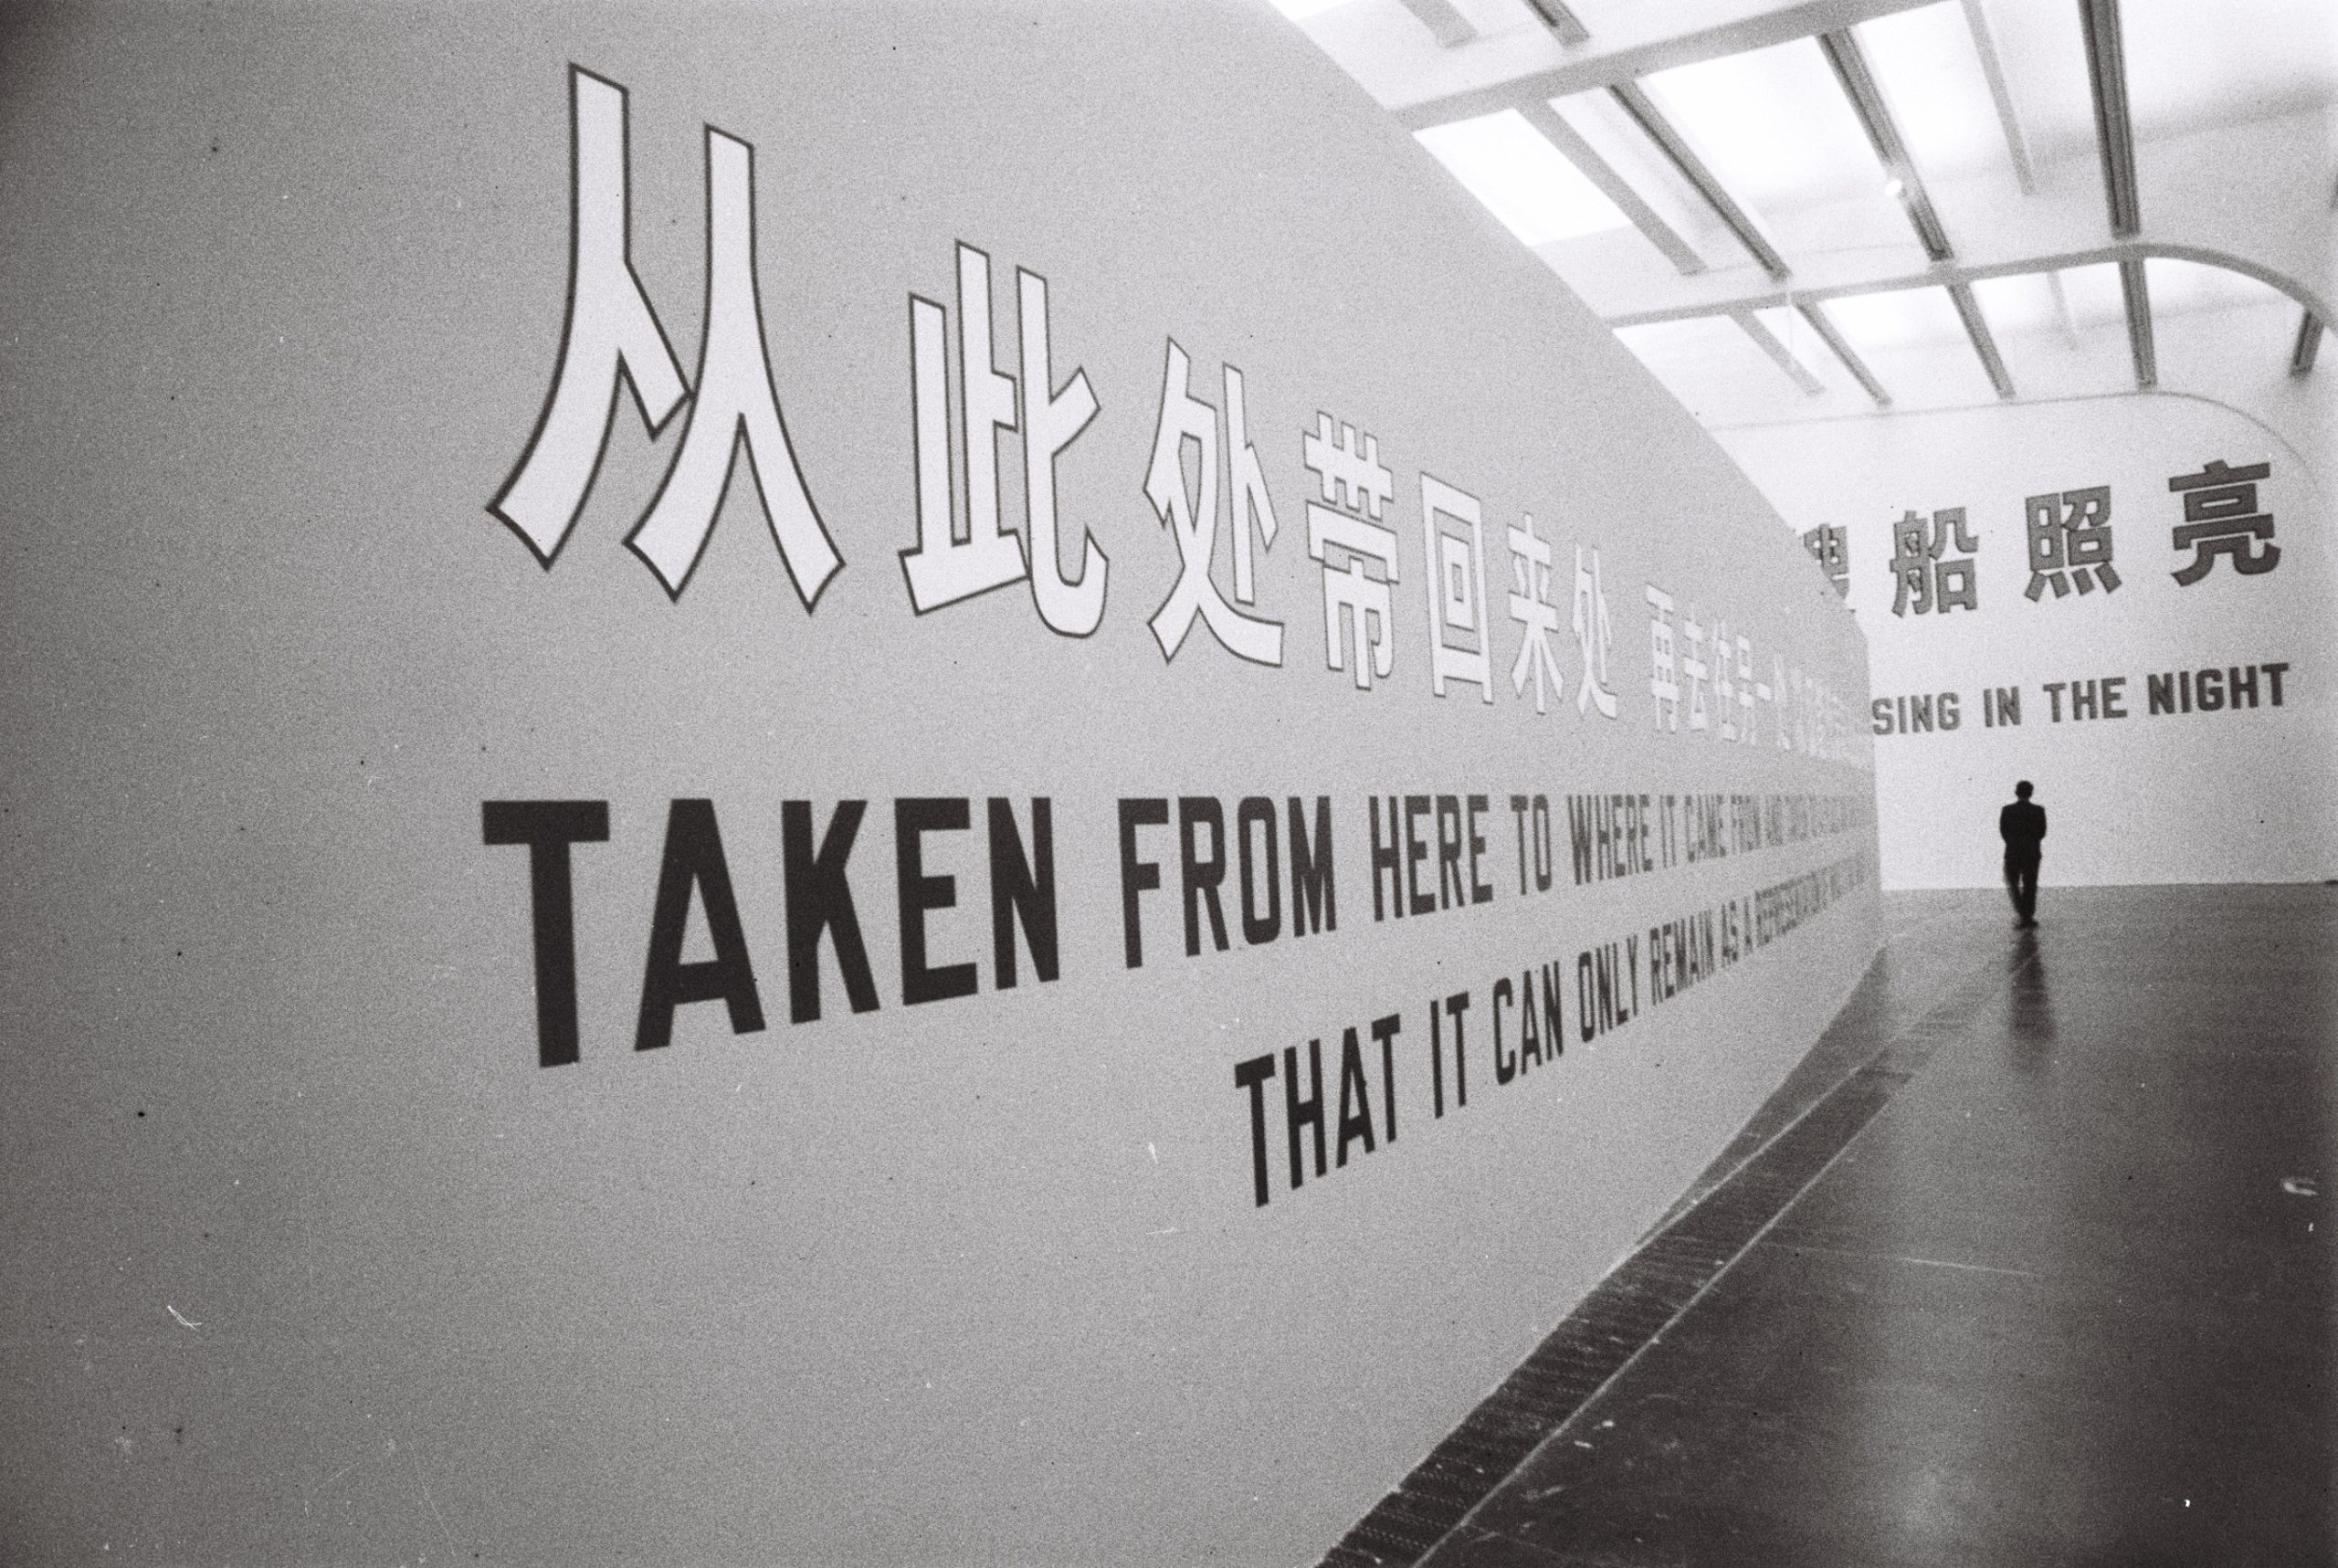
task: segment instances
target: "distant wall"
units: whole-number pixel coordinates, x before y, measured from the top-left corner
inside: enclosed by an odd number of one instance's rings
[[[1631,1245],[1816,1038],[1877,942],[1861,636],[1740,472],[1597,325],[1313,50],[1263,6],[127,6],[27,12],[0,50],[0,453],[8,604],[0,620],[0,944],[5,1535],[14,1561],[938,1563],[1287,1563],[1325,1550]]]
[[[2316,880],[2338,875],[2338,722],[2322,628],[2333,601],[2331,507],[2303,456],[2234,409],[2188,396],[2140,395],[1732,430],[1721,439],[1796,530],[1840,527],[1848,542],[1848,602],[1868,635],[1884,884],[1911,887],[1984,886],[1998,879],[1995,814],[2019,777],[2033,780],[2050,817],[2044,879],[2080,884]],[[1895,531],[1911,513],[1945,548],[1926,572],[1968,559],[1975,607],[1897,593]],[[2216,463],[2264,475],[2170,489]],[[1972,552],[1936,524],[1943,510],[1962,508]],[[2116,584],[2080,567],[2107,548],[2092,536],[2103,525]],[[2033,549],[2042,568],[2031,598]]]

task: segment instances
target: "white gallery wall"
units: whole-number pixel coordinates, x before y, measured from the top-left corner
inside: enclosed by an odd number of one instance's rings
[[[2319,880],[2338,875],[2338,703],[2329,679],[2333,511],[2305,452],[2236,407],[2201,397],[2155,393],[1741,427],[1719,437],[1795,530],[1842,529],[1848,601],[1869,639],[1883,877],[1886,887],[1980,887],[1998,879],[1996,814],[2019,778],[2032,779],[2050,817],[2044,880],[2077,884]],[[1911,520],[1923,530],[1920,560],[1900,548],[1898,533]]]
[[[1596,321],[1265,5],[58,7],[11,16],[0,53],[0,1517],[11,1562],[922,1564],[1294,1563],[1327,1550],[1630,1247],[1815,1041],[1877,946],[1872,755],[1862,632],[1742,472]]]

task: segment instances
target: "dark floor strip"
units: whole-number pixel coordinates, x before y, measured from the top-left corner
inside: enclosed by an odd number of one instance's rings
[[[1859,1065],[1673,1215],[1601,1282],[1515,1371],[1324,1556],[1322,1568],[1412,1568],[1673,1322],[1817,1180],[1892,1096],[2035,952],[2025,946],[2009,962],[1954,987],[1947,997],[1874,1046],[1876,1017],[1853,1006],[1811,1053],[1843,1052],[1836,1029],[1857,1029],[1867,1036]]]

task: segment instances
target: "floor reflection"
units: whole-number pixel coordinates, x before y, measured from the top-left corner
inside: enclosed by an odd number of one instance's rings
[[[2018,1069],[2031,1072],[2045,1065],[2051,1054],[2056,1029],[2046,961],[2034,928],[2017,931],[2016,963],[2009,992],[2009,1037],[2012,1064]]]

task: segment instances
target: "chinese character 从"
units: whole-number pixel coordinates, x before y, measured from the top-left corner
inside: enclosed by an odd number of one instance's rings
[[[1655,725],[1659,730],[1678,731],[1681,691],[1678,679],[1675,632],[1670,619],[1676,605],[1672,596],[1650,584],[1645,587],[1645,598],[1650,609],[1651,672],[1650,689],[1655,700]]]
[[[1619,716],[1618,700],[1609,682],[1609,663],[1613,643],[1612,623],[1605,592],[1600,553],[1596,546],[1589,551],[1587,566],[1583,546],[1575,547],[1574,588],[1571,623],[1583,662],[1583,674],[1578,685],[1578,713],[1582,717],[1595,705],[1603,717],[1613,720]]]
[[[1228,650],[1251,662],[1280,667],[1282,658],[1281,624],[1242,615],[1228,605],[1209,577],[1218,531],[1218,473],[1217,410],[1188,391],[1189,360],[1173,339],[1167,344],[1160,416],[1144,487],[1145,497],[1176,540],[1182,570],[1171,593],[1149,623],[1166,659],[1173,659],[1197,616]],[[1225,453],[1233,510],[1236,597],[1246,604],[1255,601],[1252,529],[1269,548],[1278,530],[1255,447],[1248,440],[1241,372],[1228,364],[1224,367],[1227,427]],[[1198,499],[1189,492],[1182,454],[1189,442],[1198,449]]]
[[[1849,586],[1849,571],[1848,530],[1838,525],[1819,525],[1799,535],[1806,549],[1818,563],[1841,597],[1848,597]]]
[[[572,220],[570,289],[559,364],[538,426],[511,478],[490,506],[549,568],[585,504],[612,427],[621,378],[653,436],[688,398],[685,428],[663,482],[626,542],[679,599],[710,538],[742,443],[748,451],[750,474],[793,586],[808,610],[843,563],[806,487],[778,402],[754,272],[753,145],[709,126],[703,132],[707,209],[704,326],[695,389],[689,386],[631,263],[629,229],[628,104],[625,88],[571,66]]]
[[[1943,613],[1957,606],[1977,611],[1976,541],[1966,531],[1964,508],[1944,508],[1932,515],[1929,524],[1911,510],[1893,526],[1894,552],[1890,566],[1895,584],[1894,616],[1905,616],[1912,604],[1915,614]],[[1963,558],[1941,560],[1952,539]]]
[[[1505,531],[1511,559],[1513,590],[1508,596],[1509,616],[1524,628],[1511,676],[1514,692],[1522,698],[1530,675],[1534,684],[1536,713],[1546,712],[1546,696],[1564,700],[1564,680],[1549,639],[1560,630],[1559,614],[1552,596],[1553,552],[1549,543],[1536,536],[1532,517],[1527,514],[1522,527]]]
[[[2280,547],[2270,542],[2276,531],[2272,516],[2257,511],[2256,483],[2270,477],[2270,462],[2234,468],[2220,459],[2208,462],[2200,473],[2170,478],[2168,489],[2184,495],[2185,524],[2173,528],[2173,549],[2195,552],[2193,562],[2171,574],[2177,584],[2187,587],[2206,577],[2219,555],[2228,558],[2237,573],[2248,576],[2270,572],[2280,563]],[[2253,543],[2257,539],[2268,542],[2260,552]]]
[[[1448,679],[1477,683],[1484,702],[1493,701],[1490,632],[1485,604],[1482,514],[1478,500],[1425,472],[1421,475],[1422,530],[1427,582],[1432,689],[1441,699]]]
[[[1017,378],[997,373],[993,363],[990,258],[963,241],[956,246],[959,354],[957,398],[965,429],[963,455],[966,530],[962,539],[954,527],[949,433],[952,395],[945,365],[948,312],[942,304],[911,296],[912,424],[918,542],[899,552],[913,609],[921,615],[1022,579],[1027,574],[1023,539],[1003,525],[995,433],[1017,430]],[[1042,622],[1061,636],[1088,637],[1098,627],[1104,607],[1110,561],[1083,529],[1080,573],[1066,578],[1058,556],[1055,461],[1099,411],[1083,370],[1076,370],[1058,392],[1052,378],[1046,279],[1018,267],[1016,273],[1025,498],[1033,597]]]
[[[2025,596],[2035,603],[2049,584],[2058,599],[2068,595],[2073,580],[2080,595],[2092,592],[2098,579],[2105,594],[2116,591],[2122,583],[2112,563],[2113,538],[2109,486],[2029,496],[2025,501],[2030,574]]]
[[[1391,675],[1394,665],[1391,585],[1398,581],[1395,532],[1377,521],[1395,496],[1393,474],[1379,463],[1377,438],[1319,412],[1317,432],[1302,435],[1303,465],[1318,476],[1322,500],[1306,502],[1309,557],[1322,563],[1327,668],[1345,669],[1341,629],[1345,616],[1354,683],[1361,690]],[[1382,574],[1374,578],[1365,568],[1376,563]]]

